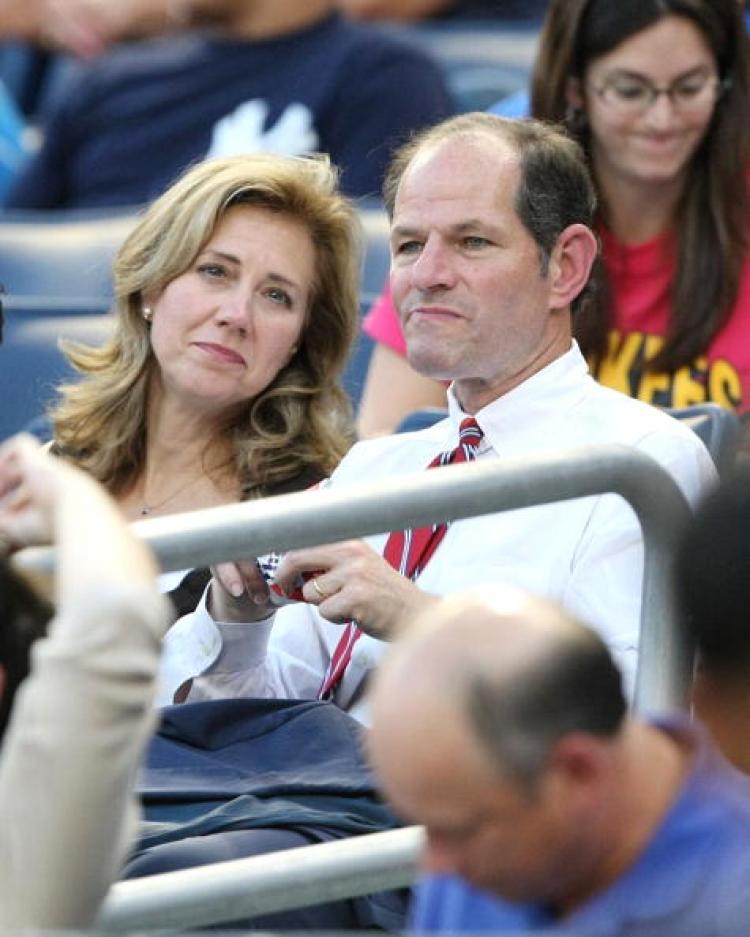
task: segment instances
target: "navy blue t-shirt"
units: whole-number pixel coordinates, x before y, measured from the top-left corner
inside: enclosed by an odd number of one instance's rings
[[[6,207],[43,209],[142,204],[162,192],[188,165],[206,156],[263,149],[282,152],[326,151],[343,170],[342,187],[349,196],[378,195],[391,149],[416,129],[448,117],[454,110],[440,70],[425,54],[389,32],[332,15],[311,27],[277,39],[251,42],[198,34],[121,46],[94,63],[81,67],[49,120],[41,149],[22,173],[6,199]]]

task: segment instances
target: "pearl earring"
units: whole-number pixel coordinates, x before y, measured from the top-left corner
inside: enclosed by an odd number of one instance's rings
[[[153,317],[153,311],[152,307],[148,306],[143,306],[142,313],[143,317],[147,322],[151,322]]]

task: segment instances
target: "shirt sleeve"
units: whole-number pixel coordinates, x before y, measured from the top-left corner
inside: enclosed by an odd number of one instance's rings
[[[609,494],[598,498],[572,560],[571,574],[561,602],[582,620],[594,624],[607,642],[623,672],[626,690],[631,699],[634,688],[639,646],[644,553],[642,531],[634,511],[626,501],[617,495]],[[639,442],[638,449],[653,458],[673,477],[692,508],[716,481],[716,473],[708,453],[692,432],[683,433],[651,433]]]
[[[83,605],[65,610],[51,624],[49,637],[38,642],[32,652],[32,672],[18,692],[0,756],[0,925],[5,927],[66,928],[89,926],[127,851],[138,813],[131,790],[138,761],[153,727],[152,699],[161,639],[169,616],[163,598],[146,587],[131,589],[104,585]]]
[[[213,699],[242,697],[316,699],[329,661],[329,631],[338,627],[324,621],[313,608],[305,603],[292,603],[277,610],[273,616],[259,622],[231,623],[213,621],[207,609],[206,592],[195,611],[179,620],[170,633],[168,644],[165,648],[165,668],[170,668],[170,658],[179,653],[178,643],[192,650],[205,641],[204,636],[212,631],[217,635],[216,652],[208,655],[203,665],[197,664],[192,674],[182,673],[182,680],[190,676],[192,684],[187,698],[190,702]]]

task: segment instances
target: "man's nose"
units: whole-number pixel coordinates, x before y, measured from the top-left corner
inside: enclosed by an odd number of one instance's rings
[[[421,291],[426,292],[442,289],[448,289],[455,285],[456,276],[449,246],[437,238],[430,237],[425,243],[411,270],[413,285]]]

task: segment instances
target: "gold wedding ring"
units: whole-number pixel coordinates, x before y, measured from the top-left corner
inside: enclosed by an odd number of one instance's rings
[[[321,588],[315,576],[311,580],[312,585],[319,597],[324,600],[328,597],[328,593],[324,592]]]

